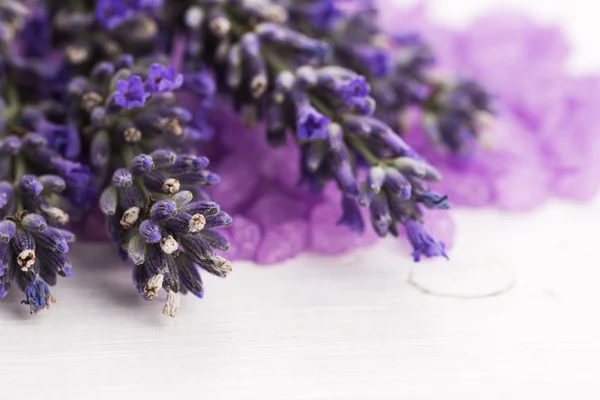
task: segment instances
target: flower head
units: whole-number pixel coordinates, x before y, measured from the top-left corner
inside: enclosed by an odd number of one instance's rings
[[[427,232],[424,227],[420,222],[410,219],[406,221],[405,225],[408,238],[414,250],[413,255],[414,260],[418,262],[423,254],[424,255],[429,258],[433,257],[442,256],[448,258],[445,252],[445,247],[444,243],[435,241]]]
[[[165,67],[158,63],[154,63],[150,67],[145,87],[146,93],[163,93],[172,91],[178,89],[182,86],[184,80],[182,74],[178,74],[173,66],[169,66]]]
[[[116,87],[116,92],[114,98],[116,104],[128,110],[135,108],[143,107],[147,99],[151,95],[146,91],[141,77],[137,75],[133,75],[126,79],[122,79],[117,82]]]

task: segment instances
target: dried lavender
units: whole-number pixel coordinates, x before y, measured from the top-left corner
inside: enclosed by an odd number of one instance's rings
[[[108,232],[122,254],[134,263],[134,284],[149,301],[164,287],[167,297],[164,314],[175,317],[179,307],[179,293],[190,292],[202,298],[203,287],[198,268],[223,277],[231,270],[231,264],[212,250],[226,251],[230,246],[217,229],[231,225],[231,218],[209,199],[202,187],[217,184],[220,177],[206,169],[209,160],[194,154],[197,143],[210,139],[212,131],[204,119],[211,100],[210,81],[201,68],[186,71],[185,80],[168,54],[176,54],[171,28],[165,21],[166,7],[162,1],[136,1],[100,0],[93,2],[31,1],[24,2],[4,1],[0,6],[3,109],[0,149],[0,216],[4,218],[0,225],[0,297],[15,283],[24,291],[33,315],[54,301],[46,284],[56,284],[57,275],[70,276],[71,268],[65,255],[75,236],[60,226],[84,216],[98,201],[107,218]],[[175,91],[182,89],[199,106],[190,111],[176,96]]]
[[[378,9],[368,0],[350,0],[342,3],[331,0],[308,0],[301,2],[278,0],[277,2],[290,10],[290,22],[293,27],[306,34],[317,37],[327,42],[332,47],[332,59],[341,65],[351,68],[366,77],[372,86],[372,96],[377,102],[376,117],[403,134],[406,115],[409,109],[421,110],[422,130],[436,146],[444,146],[454,153],[463,156],[469,155],[476,145],[476,140],[494,111],[493,98],[477,81],[465,78],[450,80],[437,78],[432,70],[436,62],[434,51],[418,33],[407,32],[401,35],[390,35],[382,31],[378,24]],[[348,11],[348,2],[353,6]]]
[[[15,284],[26,295],[23,303],[29,305],[31,315],[47,308],[55,301],[48,287],[56,284],[58,276],[67,277],[72,275],[71,266],[66,256],[69,250],[69,244],[76,240],[74,234],[62,227],[69,222],[69,211],[90,201],[93,195],[90,189],[91,175],[89,169],[73,160],[79,155],[79,137],[66,120],[66,111],[40,91],[35,102],[28,101],[31,86],[21,84],[21,78],[28,76],[32,84],[48,77],[35,63],[46,54],[48,43],[41,37],[32,34],[33,26],[37,26],[46,17],[37,2],[4,1],[0,5],[0,48],[2,91],[0,123],[0,220],[0,297],[4,297]]]
[[[262,118],[267,121],[267,138],[272,145],[279,145],[287,141],[289,131],[302,150],[302,180],[315,191],[320,191],[328,181],[335,180],[342,193],[342,216],[339,222],[358,232],[363,231],[365,225],[359,205],[369,207],[371,215],[371,223],[379,235],[400,235],[399,224],[404,226],[413,245],[415,258],[445,255],[444,245],[431,239],[424,229],[421,205],[431,208],[448,208],[447,198],[431,191],[428,183],[441,179],[440,174],[414,151],[376,113],[376,102],[372,95],[372,88],[365,77],[355,70],[333,64],[330,45],[291,28],[287,14],[296,15],[305,5],[277,4],[271,1],[215,0],[186,1],[179,18],[185,23],[186,30],[179,33],[187,42],[184,64],[192,66],[200,63],[209,66],[215,74],[219,92],[231,96],[236,109],[244,112],[247,120]],[[335,17],[331,2],[321,2],[309,11],[311,21],[325,28],[330,26],[330,19]]]

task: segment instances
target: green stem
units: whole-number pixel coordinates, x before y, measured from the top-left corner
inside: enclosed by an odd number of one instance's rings
[[[380,165],[382,161],[372,153],[368,147],[361,138],[355,135],[351,134],[346,134],[345,138],[349,145],[358,153],[368,162],[373,166]]]

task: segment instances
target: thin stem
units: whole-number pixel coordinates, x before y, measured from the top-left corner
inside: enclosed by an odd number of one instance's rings
[[[381,160],[372,153],[368,147],[361,138],[355,135],[351,134],[346,134],[345,138],[349,145],[369,163],[373,166],[381,165]]]

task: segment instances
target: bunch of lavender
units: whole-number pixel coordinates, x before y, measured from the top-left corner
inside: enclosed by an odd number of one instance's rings
[[[56,284],[58,276],[71,277],[71,266],[66,256],[75,237],[64,225],[69,222],[69,211],[74,205],[81,206],[89,203],[92,195],[90,169],[75,161],[79,154],[79,140],[75,127],[66,120],[68,112],[43,91],[37,91],[36,83],[45,79],[52,80],[57,77],[39,68],[39,60],[48,54],[50,47],[44,37],[33,33],[41,17],[46,17],[37,1],[9,1],[0,3],[0,60],[2,97],[0,103],[0,298],[4,296],[15,285],[25,293],[24,304],[29,304],[31,315],[48,308],[54,300],[48,286]],[[30,85],[21,84],[26,76]],[[34,93],[36,101],[28,101]]]
[[[72,1],[32,0],[28,1],[5,1],[0,4],[0,59],[3,98],[0,137],[0,227],[0,297],[15,283],[24,291],[33,315],[54,301],[47,287],[56,283],[57,275],[71,276],[71,267],[65,255],[75,236],[61,226],[86,214],[98,201],[107,218],[108,233],[123,255],[135,264],[133,275],[134,284],[147,300],[156,297],[162,287],[168,292],[164,314],[176,316],[179,306],[179,293],[190,292],[202,298],[203,286],[198,267],[223,277],[231,270],[231,264],[212,250],[226,251],[230,244],[215,228],[228,227],[232,219],[209,199],[202,187],[219,183],[219,177],[206,169],[209,160],[194,154],[197,143],[208,139],[213,133],[204,121],[212,92],[196,82],[207,80],[202,69],[188,70],[185,77],[172,66],[170,55],[175,52],[171,26],[165,23],[166,8],[162,1]],[[195,98],[193,111],[185,107],[173,92],[183,87],[182,91]]]
[[[231,270],[231,264],[212,250],[228,251],[228,241],[215,228],[229,227],[233,220],[213,202],[202,188],[219,183],[220,177],[206,169],[209,159],[194,154],[197,143],[208,139],[213,133],[204,121],[205,108],[210,105],[211,92],[198,87],[197,81],[206,80],[203,69],[188,70],[185,76],[177,71],[163,51],[173,51],[174,39],[168,25],[163,26],[159,16],[165,16],[162,1],[140,2],[98,1],[94,9],[96,21],[95,29],[111,36],[119,48],[137,53],[114,54],[109,60],[97,62],[86,76],[74,77],[69,84],[71,99],[79,105],[77,120],[82,134],[89,144],[89,160],[97,185],[102,188],[99,207],[106,216],[109,236],[118,246],[120,253],[134,264],[133,281],[139,293],[149,300],[155,298],[161,288],[168,292],[163,314],[175,317],[179,308],[179,294],[189,292],[201,298],[204,292],[199,268],[224,278]],[[174,94],[182,87],[193,96],[196,109],[190,111]]]
[[[406,144],[396,132],[376,115],[376,103],[366,78],[355,71],[332,63],[332,56],[329,44],[293,29],[288,20],[288,14],[303,6],[279,5],[272,1],[216,0],[182,1],[179,18],[185,29],[177,33],[186,40],[184,65],[205,65],[213,71],[219,92],[232,98],[235,108],[245,113],[246,120],[264,118],[267,123],[267,140],[275,146],[286,142],[289,132],[302,151],[302,180],[317,192],[330,180],[335,180],[341,191],[343,214],[339,222],[358,232],[363,232],[365,225],[359,204],[369,208],[373,227],[380,236],[399,235],[399,225],[403,225],[414,248],[413,258],[418,261],[422,255],[430,257],[445,255],[443,243],[437,242],[425,231],[421,206],[438,209],[449,208],[448,199],[430,190],[428,183],[438,181],[442,176]],[[321,9],[317,9],[318,18],[324,17]]]
[[[336,1],[332,0],[310,0],[299,2],[288,0],[277,0],[279,4],[285,5],[289,9],[292,25],[302,32],[325,40],[331,45],[334,60],[340,64],[351,68],[365,76],[372,85],[372,95],[377,103],[376,117],[401,133],[405,130],[407,110],[413,108],[421,111],[423,130],[436,146],[444,146],[454,153],[463,156],[471,153],[484,126],[494,112],[491,95],[476,81],[464,78],[449,80],[437,78],[432,71],[437,59],[432,49],[417,32],[398,35],[390,35],[383,32],[378,23],[378,9],[371,0]],[[349,11],[346,3],[353,3]]]

